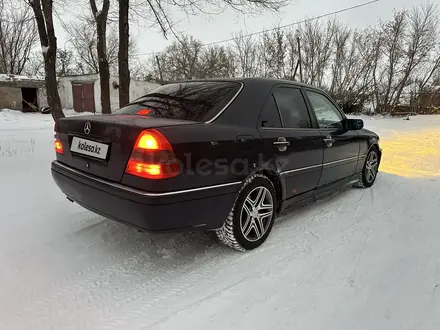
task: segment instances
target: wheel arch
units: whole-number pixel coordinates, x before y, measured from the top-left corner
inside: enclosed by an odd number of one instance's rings
[[[382,155],[382,150],[379,146],[378,140],[374,139],[370,141],[370,144],[366,155],[368,155],[370,151],[374,148],[378,151],[379,161],[379,166],[381,161]]]
[[[272,183],[275,189],[277,201],[276,209],[276,213],[278,213],[285,195],[285,184],[283,179],[281,175],[277,172],[272,169],[265,167],[261,167],[249,174],[248,178],[256,174],[261,174],[267,177]]]

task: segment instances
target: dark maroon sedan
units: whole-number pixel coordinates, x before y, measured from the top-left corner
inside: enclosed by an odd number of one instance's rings
[[[363,128],[361,119],[348,119],[331,98],[322,90],[295,82],[271,79],[246,78],[239,79],[204,80],[175,83],[162,86],[111,115],[79,116],[60,119],[55,126],[55,140],[56,159],[52,164],[52,174],[55,182],[68,199],[102,216],[149,231],[182,230],[214,230],[221,242],[241,251],[254,249],[263,243],[271,231],[276,215],[293,206],[330,194],[340,187],[350,184],[360,187],[371,187],[375,181],[382,154],[378,135]]]

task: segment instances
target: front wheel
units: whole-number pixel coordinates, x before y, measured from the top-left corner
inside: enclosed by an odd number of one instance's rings
[[[253,250],[265,242],[273,226],[277,201],[275,188],[269,178],[260,174],[255,174],[247,179],[244,184],[230,213],[222,227],[216,231],[217,236],[221,242],[230,247],[243,252],[249,250]]]
[[[376,179],[378,171],[379,163],[379,156],[377,148],[373,147],[368,154],[361,174],[358,181],[354,185],[355,187],[362,188],[367,188],[371,187],[374,183]]]

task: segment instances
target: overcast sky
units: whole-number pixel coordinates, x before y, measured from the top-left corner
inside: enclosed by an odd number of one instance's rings
[[[256,32],[279,25],[283,25],[307,18],[314,17],[363,3],[369,0],[292,0],[291,5],[285,7],[278,13],[267,12],[254,16],[241,14],[231,9],[219,15],[211,16],[203,15],[186,17],[186,15],[176,13],[172,19],[179,22],[177,29],[195,37],[204,43],[208,43],[230,38],[232,34],[243,29],[250,33]],[[360,28],[375,24],[381,19],[385,20],[391,18],[394,11],[404,8],[409,9],[416,5],[423,3],[427,0],[380,0],[376,3],[336,15],[340,20],[354,27]],[[161,51],[174,40],[171,35],[167,41],[157,28],[141,28],[132,26],[131,36],[136,37],[138,52],[142,53],[157,52]],[[60,49],[68,39],[59,24],[56,32],[57,32]],[[430,0],[434,3],[440,4],[440,0]]]

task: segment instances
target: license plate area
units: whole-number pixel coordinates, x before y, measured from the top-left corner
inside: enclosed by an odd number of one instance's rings
[[[107,157],[109,146],[108,144],[98,142],[91,140],[80,138],[75,136],[72,139],[70,150],[71,152],[89,157],[102,160],[105,160]]]

